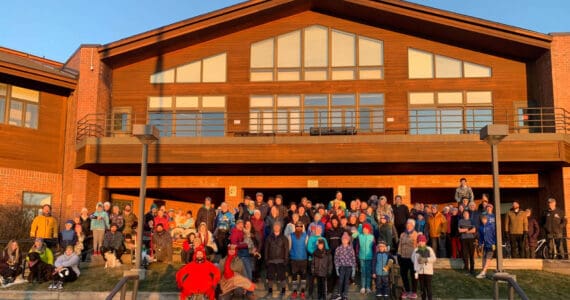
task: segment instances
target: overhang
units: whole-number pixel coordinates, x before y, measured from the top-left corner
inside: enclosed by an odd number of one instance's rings
[[[99,51],[103,60],[111,66],[120,66],[185,47],[284,17],[310,10],[420,37],[522,61],[533,61],[550,48],[551,36],[515,27],[399,0],[385,0],[381,1],[367,0],[252,0],[129,37],[101,46]]]

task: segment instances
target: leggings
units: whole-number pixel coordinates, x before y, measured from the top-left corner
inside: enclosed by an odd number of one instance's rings
[[[417,290],[417,282],[415,279],[414,274],[415,272],[413,263],[410,258],[406,258],[402,257],[400,259],[400,271],[404,286],[405,291],[407,292],[411,292],[415,293]],[[410,278],[411,280],[411,291],[410,288]]]
[[[419,274],[419,280],[420,286],[422,293],[422,300],[432,300],[432,276],[434,275],[423,274]]]
[[[105,230],[93,230],[93,250],[96,251],[100,251],[103,243],[104,239]]]

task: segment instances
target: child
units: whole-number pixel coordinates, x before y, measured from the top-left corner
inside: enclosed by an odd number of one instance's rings
[[[387,244],[385,241],[381,240],[378,244],[378,250],[373,259],[372,266],[372,277],[376,279],[375,281],[376,287],[376,297],[379,298],[383,297],[387,300],[390,296],[389,277],[389,272],[394,262],[393,258],[388,251]]]
[[[488,221],[488,215],[481,215],[481,224],[479,230],[479,245],[482,245],[483,249],[482,264],[483,270],[475,277],[481,279],[486,277],[486,272],[489,266],[495,250],[496,250],[496,237],[495,224]]]
[[[362,234],[355,230],[353,230],[353,238],[358,238],[358,257],[360,262],[361,278],[361,288],[360,293],[362,294],[371,293],[371,286],[372,270],[371,272],[372,265],[372,261],[374,249],[374,236],[370,233],[372,233],[372,227],[369,223],[365,223],[362,227]]]
[[[417,242],[417,247],[412,254],[412,261],[414,265],[415,274],[417,279],[419,279],[420,287],[422,294],[422,300],[432,300],[432,288],[433,266],[436,260],[436,256],[432,248],[426,245],[427,241],[426,235],[418,235]]]
[[[317,277],[317,288],[318,300],[326,300],[327,293],[326,288],[327,277],[332,273],[332,257],[330,251],[325,248],[325,244],[324,239],[319,239],[317,242],[317,248],[313,255],[313,259],[311,265],[311,270],[313,277]]]
[[[356,259],[354,250],[351,245],[351,239],[348,233],[346,231],[341,238],[341,245],[336,249],[334,259],[335,264],[336,268],[336,272],[338,277],[338,286],[339,292],[338,296],[333,299],[335,300],[348,300],[348,290],[350,278],[355,276],[356,264]]]
[[[60,246],[63,250],[64,249],[68,246],[70,246],[74,247],[77,242],[77,235],[74,228],[73,229],[74,224],[73,220],[67,220],[65,224],[65,229],[61,231],[60,236]]]
[[[190,233],[187,237],[183,243],[181,254],[181,261],[186,264],[190,262],[194,253],[194,247],[195,233]]]
[[[74,247],[74,251],[81,259],[82,257],[83,251],[85,247],[84,243],[85,241],[85,235],[83,232],[83,227],[79,224],[75,224],[75,232],[77,237],[77,241]]]

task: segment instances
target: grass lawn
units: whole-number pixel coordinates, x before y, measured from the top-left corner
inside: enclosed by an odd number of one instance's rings
[[[493,280],[489,279],[477,279],[457,270],[436,270],[433,280],[433,288],[434,298],[445,299],[472,298],[479,299],[492,299]],[[508,273],[517,275],[517,280],[530,299],[570,299],[570,276],[563,275],[541,271],[512,271]],[[91,267],[82,267],[79,279],[75,282],[66,284],[63,290],[74,291],[110,291],[123,275],[123,271],[130,269],[130,265],[115,269],[105,270],[103,266],[93,266]],[[167,292],[177,292],[175,280],[175,273],[182,266],[178,264],[170,265],[154,264],[149,267],[146,280],[142,281],[140,287],[140,291]],[[25,283],[0,290],[27,290],[46,291],[49,283],[37,284],[31,284]],[[502,284],[501,297],[507,298],[506,284]],[[362,300],[366,297],[355,297]]]

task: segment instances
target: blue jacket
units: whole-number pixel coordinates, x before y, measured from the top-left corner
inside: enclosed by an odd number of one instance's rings
[[[481,224],[479,228],[479,244],[483,244],[484,248],[487,250],[492,249],[492,245],[496,245],[496,230],[495,223],[492,223],[488,222],[485,224]]]
[[[356,232],[354,233],[353,234],[353,238],[358,238],[358,244],[357,242],[358,250],[358,258],[361,260],[371,260],[373,259],[374,247],[375,243],[373,234],[364,234]]]
[[[389,275],[389,271],[384,271],[383,269],[388,263],[391,258],[393,262],[394,261],[392,256],[391,256],[389,252],[377,252],[374,256],[372,264],[372,268],[373,274],[375,274],[378,276],[385,276]]]
[[[291,233],[290,236],[291,247],[289,252],[291,261],[292,260],[307,260],[308,256],[307,251],[307,247],[308,237],[306,232],[302,232],[302,233],[299,239],[298,240],[295,234],[296,233]]]
[[[215,227],[218,229],[224,229],[228,231],[228,232],[234,227],[235,223],[235,218],[233,214],[228,210],[228,211],[224,213],[220,211],[216,217],[215,222]]]
[[[109,218],[107,213],[103,211],[97,211],[92,214],[91,218],[91,224],[90,229],[93,230],[105,230],[109,228]],[[101,220],[97,220],[97,216],[98,218],[99,216],[103,218]]]

